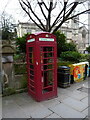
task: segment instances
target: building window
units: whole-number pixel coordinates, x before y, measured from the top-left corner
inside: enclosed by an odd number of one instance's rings
[[[84,29],[82,32],[82,38],[86,38],[86,31]]]

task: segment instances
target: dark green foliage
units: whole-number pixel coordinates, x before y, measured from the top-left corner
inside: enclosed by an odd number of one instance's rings
[[[59,62],[58,60],[57,66],[67,66],[71,64],[73,64],[73,62],[69,61],[64,61],[60,60]]]
[[[85,49],[90,53],[90,46]]]
[[[4,28],[6,29],[2,30],[2,40],[9,40],[9,39],[11,35],[9,34],[11,34],[8,30],[8,28]]]
[[[88,53],[87,60],[89,63],[90,65],[90,53],[89,55]]]
[[[88,61],[88,54],[81,54],[81,58],[80,62],[83,62]]]
[[[61,52],[63,53],[59,56],[63,59],[62,60],[75,62],[79,62],[81,58],[81,54],[77,52],[72,51],[69,51],[65,52]]]
[[[14,30],[13,32],[9,30],[11,29],[9,28],[4,28],[2,31],[2,40],[13,40],[14,38],[15,36],[16,38],[16,34]]]
[[[56,36],[57,44],[57,53],[59,58],[61,56],[59,55],[63,52],[68,51],[78,51],[76,50],[76,46],[73,42],[67,43],[66,38],[66,37],[61,31],[57,31],[53,34]]]
[[[14,61],[17,63],[21,63],[26,61],[25,56],[27,55],[24,53],[22,53],[18,52],[21,54],[14,54]]]
[[[14,88],[7,88],[3,90],[3,96],[8,96],[16,93]]]
[[[21,75],[19,74],[25,74],[26,72],[26,64],[22,63],[24,64],[19,64],[21,63],[17,64],[19,63],[15,64],[14,63],[14,68],[16,76],[17,74]]]
[[[76,46],[73,42],[69,42],[71,43],[65,43],[64,51],[77,51]]]
[[[62,51],[64,51],[66,40],[66,36],[62,33],[60,32],[62,31],[57,31],[53,34],[56,36],[57,44],[57,51],[58,57],[60,55]]]
[[[23,36],[16,39],[17,51],[19,53],[25,53],[26,51],[26,37],[30,34],[28,33]]]
[[[27,84],[28,84],[27,80],[27,78],[28,80],[27,75],[23,75],[21,83],[21,88],[27,88]]]
[[[79,61],[83,62],[88,61],[90,64],[90,54],[81,54],[81,60]]]

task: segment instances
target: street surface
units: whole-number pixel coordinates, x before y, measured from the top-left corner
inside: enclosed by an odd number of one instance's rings
[[[88,80],[90,80],[90,78],[86,78],[88,79],[81,82],[72,84],[70,85],[72,86],[65,88],[59,88],[58,86],[58,97],[50,100],[46,100],[41,102],[37,102],[30,96],[26,93],[22,93],[9,96],[5,97],[3,97],[2,104],[2,117],[5,118],[42,118],[40,119],[47,118],[62,118],[62,120],[64,120],[66,118],[81,118],[81,120],[85,118],[88,118],[88,110],[90,107],[88,103],[88,88],[89,88],[88,84]],[[0,107],[1,109],[1,105],[0,103]]]

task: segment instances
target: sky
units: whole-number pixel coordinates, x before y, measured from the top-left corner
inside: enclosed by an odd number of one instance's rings
[[[26,21],[27,19],[27,17],[25,17],[25,14],[21,8],[21,6],[19,4],[18,0],[0,0],[0,13],[3,13],[4,11],[8,14],[13,16],[12,17],[16,20],[15,21],[17,24],[18,20],[21,21]]]
[[[14,17],[15,23],[18,23],[18,21],[23,22],[27,22],[29,20],[29,16],[28,18],[27,16],[23,10],[22,10],[20,5],[19,4],[18,0],[0,0],[0,15],[1,13],[1,16],[4,11],[10,15],[12,15],[13,19]],[[80,16],[80,21],[86,24],[87,24],[88,16],[85,14],[84,14]],[[84,9],[82,8],[86,6],[84,6],[80,9]]]

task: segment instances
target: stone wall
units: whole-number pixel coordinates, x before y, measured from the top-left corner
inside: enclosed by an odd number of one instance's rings
[[[14,69],[15,77],[14,75],[15,79],[15,89],[20,89],[28,87],[27,86],[27,76],[26,67],[26,63],[22,63],[24,62],[20,63],[14,63]]]

